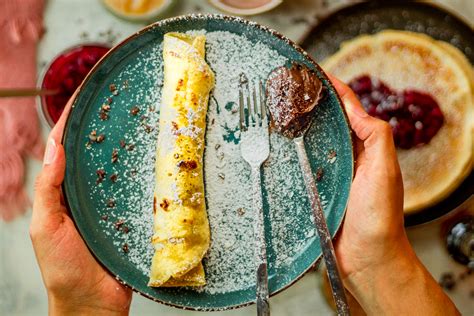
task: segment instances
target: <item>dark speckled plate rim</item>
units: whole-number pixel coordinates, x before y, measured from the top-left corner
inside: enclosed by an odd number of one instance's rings
[[[334,19],[339,15],[346,16],[363,11],[385,7],[388,9],[405,5],[404,9],[408,11],[413,8],[421,9],[426,8],[433,11],[447,15],[458,24],[463,25],[467,28],[472,30],[473,28],[466,19],[462,17],[450,9],[437,3],[424,2],[418,1],[409,1],[403,0],[398,2],[388,1],[369,1],[346,5],[324,16],[314,25],[305,34],[300,42],[301,47],[308,48],[314,40],[311,35],[315,32],[324,32],[325,25],[332,24]],[[458,187],[447,196],[433,205],[427,207],[418,211],[404,214],[406,228],[428,224],[434,221],[440,221],[459,206],[465,201],[474,195],[474,168]],[[466,56],[473,64],[473,59]],[[471,39],[474,45],[474,39]]]
[[[278,32],[270,28],[253,21],[238,17],[220,14],[188,14],[161,20],[147,26],[131,35],[109,50],[97,63],[91,70],[77,90],[73,98],[72,107],[66,120],[64,132],[62,138],[63,146],[68,133],[68,127],[79,95],[82,89],[89,80],[91,76],[109,55],[130,41],[151,29],[157,27],[173,22],[191,19],[204,19],[227,20],[245,24],[249,26],[257,28],[284,41],[304,56],[320,73],[330,89],[338,101],[338,105],[342,111],[347,129],[348,136],[351,141],[352,150],[351,155],[352,159],[351,178],[354,178],[355,152],[354,141],[352,131],[349,124],[348,117],[340,97],[330,80],[322,69],[310,55],[294,42]],[[255,304],[254,301],[219,308],[207,307],[198,308],[180,305],[161,300],[142,292],[128,284],[101,262],[92,249],[86,244],[88,248],[99,264],[116,278],[116,280],[136,293],[153,301],[172,307],[184,310],[205,311],[222,311],[235,309]],[[280,293],[292,286],[304,276],[318,265],[322,258],[322,254],[320,254],[309,267],[288,284],[277,291],[270,294],[270,297]],[[61,185],[63,193],[65,205],[68,211],[72,216],[77,229],[76,222],[67,197],[65,181]],[[333,240],[338,233],[344,221],[348,201],[347,199],[344,212],[335,231],[332,235]]]
[[[312,25],[308,29],[298,41],[298,44],[304,49],[311,44],[307,42],[311,39],[311,34],[316,30],[320,28],[336,16],[340,14],[347,15],[348,12],[355,11],[361,11],[367,9],[394,6],[407,5],[427,8],[441,12],[448,15],[458,22],[472,29],[467,20],[451,9],[438,3],[419,1],[402,0],[398,1],[363,1],[351,4],[345,5],[333,11],[331,11],[321,17],[319,15],[317,22]],[[408,6],[406,10],[410,9]]]

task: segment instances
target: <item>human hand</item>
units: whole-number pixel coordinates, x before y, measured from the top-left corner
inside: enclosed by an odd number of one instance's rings
[[[403,187],[402,178],[390,126],[385,122],[368,115],[351,89],[336,78],[329,76],[342,99],[352,129],[355,134],[355,153],[356,157],[355,174],[350,193],[345,220],[339,235],[335,242],[335,249],[340,269],[346,287],[357,300],[368,314],[408,314],[420,315],[457,314],[457,310],[416,256],[409,242],[404,229],[403,196]]]
[[[351,277],[368,269],[372,269],[377,265],[383,265],[387,262],[398,257],[401,252],[406,252],[406,247],[410,248],[404,229],[403,206],[403,187],[402,178],[390,126],[385,122],[370,116],[366,113],[356,96],[350,88],[335,78],[330,77],[344,104],[351,127],[355,135],[354,141],[356,161],[355,168],[355,175],[351,189],[345,221],[339,237],[336,242],[336,251],[339,256],[339,263],[341,271],[344,277]]]
[[[61,143],[62,134],[73,97],[67,106],[59,121],[50,133],[43,163],[43,168],[36,180],[32,220],[30,226],[30,234],[37,259],[47,291],[50,315],[127,315],[129,310],[133,291],[121,284],[100,265],[91,254],[76,228],[66,209],[60,187],[64,178],[65,168],[65,156],[64,149]]]

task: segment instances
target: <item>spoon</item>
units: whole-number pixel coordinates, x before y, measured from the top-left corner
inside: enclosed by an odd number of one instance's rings
[[[332,238],[329,232],[321,204],[317,187],[313,175],[307,154],[304,142],[304,136],[310,125],[309,123],[302,132],[293,139],[293,141],[296,147],[298,157],[304,180],[314,216],[314,220],[317,232],[319,236],[323,257],[327,268],[328,276],[332,291],[338,315],[350,315],[349,306],[346,297],[344,288],[338,267],[334,249],[332,242]]]
[[[267,105],[272,116],[273,125],[278,132],[294,141],[307,192],[314,216],[314,222],[319,238],[323,257],[326,264],[329,279],[338,315],[350,315],[349,307],[347,301],[344,288],[338,268],[331,236],[327,226],[319,196],[318,190],[314,179],[304,143],[304,136],[310,127],[314,110],[322,96],[323,90],[323,84],[314,71],[303,65],[293,63],[290,69],[285,66],[275,69],[270,75],[267,82]]]

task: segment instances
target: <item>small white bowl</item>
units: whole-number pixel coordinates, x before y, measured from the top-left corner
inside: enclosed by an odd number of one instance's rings
[[[209,0],[209,2],[217,8],[228,13],[238,15],[254,15],[262,13],[273,9],[279,5],[284,1],[282,0],[271,0],[264,4],[254,8],[245,9],[243,8],[237,8],[233,6],[223,3],[222,0]]]
[[[108,4],[106,0],[102,0],[103,5],[112,13],[118,17],[129,21],[136,22],[149,22],[162,15],[177,1],[173,0],[163,0],[162,5],[154,9],[149,12],[142,14],[126,14],[118,10],[114,7],[112,5]]]

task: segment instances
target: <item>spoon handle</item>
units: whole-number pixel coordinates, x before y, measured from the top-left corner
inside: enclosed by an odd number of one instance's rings
[[[338,268],[331,236],[328,229],[320,201],[319,195],[305,148],[303,136],[294,139],[301,169],[313,212],[316,229],[318,233],[322,250],[323,257],[326,265],[333,296],[337,310],[337,315],[350,315],[349,306],[346,297],[344,288]]]
[[[56,90],[49,90],[37,88],[13,88],[3,89],[4,88],[0,89],[0,98],[21,97],[25,97],[43,95],[53,95],[58,93],[58,91]]]

